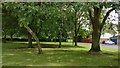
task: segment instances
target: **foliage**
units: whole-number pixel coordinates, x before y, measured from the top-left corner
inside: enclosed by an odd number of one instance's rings
[[[3,7],[2,21],[2,26],[3,36],[6,32],[8,35],[13,35],[17,32],[19,27],[17,18],[14,16],[10,14],[12,13],[9,12]]]
[[[83,15],[83,9],[78,7],[83,7],[82,4],[78,3],[3,3],[3,8],[4,8],[9,11],[11,11],[11,15],[12,14],[18,18],[18,23],[19,21],[20,26],[28,25],[33,31],[33,32],[37,33],[40,38],[42,37],[45,38],[51,37],[52,38],[58,38],[58,36],[61,32],[63,36],[63,38],[67,38],[69,33],[72,33],[73,32],[74,22],[73,24],[74,20],[74,11],[75,10],[78,11],[76,16],[77,16],[78,19],[82,14],[82,17],[84,17],[85,13]],[[79,19],[78,24],[78,28],[76,29],[79,29],[79,25],[83,24],[80,22],[83,21],[82,19],[83,19],[85,18],[81,18],[81,21]],[[61,30],[58,29],[62,28],[61,29]],[[74,10],[72,9],[74,8]]]
[[[15,2],[17,3],[3,3],[3,8],[7,10],[12,16],[16,17],[19,24],[19,25],[27,28],[30,29],[30,31],[28,30],[31,34],[35,34],[32,36],[38,35],[36,36],[40,38],[44,38],[57,39],[55,38],[62,39],[67,39],[71,34],[75,36],[76,39],[78,35],[87,36],[92,33],[90,31],[92,30],[93,34],[92,32],[93,44],[96,49],[97,47],[100,48],[99,45],[100,36],[103,29],[104,26],[105,28],[106,21],[111,11],[115,10],[117,6],[115,3],[111,2],[98,2],[76,3],[72,2],[68,3],[58,3],[54,2],[54,3],[49,2],[45,2],[29,3],[20,2],[22,3]],[[83,29],[84,26],[88,26],[85,28],[91,28],[91,27],[93,28],[89,30]],[[106,9],[111,9],[107,11],[106,10]],[[31,31],[32,31],[32,33],[30,32]],[[77,40],[76,43],[77,45]]]

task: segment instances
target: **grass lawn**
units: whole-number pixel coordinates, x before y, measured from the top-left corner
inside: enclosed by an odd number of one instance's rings
[[[71,44],[73,43],[67,42],[63,42],[62,44],[62,48],[43,48],[43,50],[44,54],[40,55],[37,54],[37,48],[21,48],[27,46],[27,42],[8,42],[6,43],[2,43],[2,60],[3,66],[118,66],[118,60],[115,59],[118,59],[118,50],[112,49],[102,48],[102,52],[104,53],[108,53],[109,54],[95,55],[89,54],[87,53],[90,48],[89,44],[81,43],[78,44],[78,47],[75,47]],[[58,44],[58,42],[40,42],[43,44]],[[35,44],[34,41],[33,44]]]

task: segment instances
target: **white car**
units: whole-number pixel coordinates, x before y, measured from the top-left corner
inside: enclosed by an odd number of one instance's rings
[[[109,45],[115,44],[115,43],[109,40],[105,41],[105,44],[111,44]]]

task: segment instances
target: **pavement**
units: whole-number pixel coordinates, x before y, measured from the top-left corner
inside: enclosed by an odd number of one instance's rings
[[[118,45],[114,45],[113,43],[113,45],[105,44],[101,44],[100,43],[101,47],[106,48],[118,49],[120,49],[120,47]]]
[[[112,45],[108,44],[100,44],[101,48],[107,48],[116,49],[120,49],[120,46],[113,44]],[[91,43],[83,43],[86,44],[91,45]]]

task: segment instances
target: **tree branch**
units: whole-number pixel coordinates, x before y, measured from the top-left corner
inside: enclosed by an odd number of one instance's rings
[[[77,34],[80,28],[81,24],[79,22],[79,25],[77,29]]]
[[[83,20],[85,19],[81,19],[78,24],[77,33],[79,32],[80,28],[82,25],[83,24],[79,23],[83,21],[84,22]]]
[[[100,5],[99,9],[98,7],[94,7],[94,18],[99,19],[103,6]]]
[[[107,19],[110,13],[114,10],[116,9],[114,8],[113,8],[109,10],[104,17],[104,20],[103,18],[100,28],[101,30],[105,24],[105,22]]]
[[[88,11],[90,19],[91,24],[92,23],[92,19],[93,19],[92,15],[92,11],[89,9]]]

